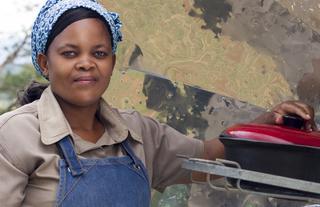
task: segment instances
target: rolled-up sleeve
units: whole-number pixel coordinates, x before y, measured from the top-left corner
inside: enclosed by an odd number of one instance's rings
[[[0,200],[1,206],[16,207],[21,206],[25,195],[24,191],[26,186],[28,182],[28,176],[21,171],[13,165],[5,148],[0,145]]]
[[[134,130],[140,134],[142,138],[146,164],[150,178],[152,187],[159,191],[163,191],[167,186],[180,183],[191,179],[191,171],[181,168],[183,159],[176,156],[179,155],[184,155],[190,157],[202,157],[204,152],[204,146],[203,141],[185,136],[168,125],[160,123],[152,118],[143,116],[137,112],[133,112],[128,116],[126,116],[126,120],[130,128]]]
[[[153,164],[153,172],[152,187],[160,191],[164,190],[166,186],[174,184],[181,183],[181,181],[189,180],[191,177],[191,171],[180,168],[183,160],[176,155],[184,155],[190,157],[202,157],[204,150],[203,142],[199,140],[188,137],[184,135],[172,128],[167,125],[158,123],[158,122],[151,119],[147,121],[152,132],[151,133],[153,134],[152,138],[156,144],[154,147],[149,147],[145,150],[151,154],[150,150],[152,150],[154,155]],[[148,153],[146,155],[147,158]]]

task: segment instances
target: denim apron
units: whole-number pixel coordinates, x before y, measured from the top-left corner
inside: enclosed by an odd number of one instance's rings
[[[126,154],[125,156],[117,157],[110,157],[99,159],[82,159],[78,158],[74,150],[71,139],[68,135],[57,143],[63,157],[59,162],[60,178],[57,194],[57,201],[56,206],[63,207],[144,207],[150,207],[150,187],[146,169],[140,159],[136,157],[132,149],[129,144],[128,139],[119,144]]]

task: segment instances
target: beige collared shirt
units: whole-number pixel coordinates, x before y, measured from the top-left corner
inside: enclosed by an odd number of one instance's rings
[[[58,162],[60,158],[56,145],[57,141],[68,135],[72,135],[75,150],[78,156],[84,158],[102,158],[108,156],[122,156],[122,150],[116,144],[128,138],[135,153],[146,166],[148,172],[151,185],[154,189],[162,190],[167,186],[189,178],[191,172],[181,169],[181,159],[177,158],[175,154],[182,154],[193,157],[200,157],[203,153],[203,141],[186,137],[175,130],[152,119],[141,115],[134,111],[121,111],[111,108],[105,101],[101,100],[99,113],[105,126],[105,132],[96,144],[90,143],[73,133],[49,86],[44,92],[39,100],[0,116],[0,205],[8,207],[19,206],[45,207],[55,205],[56,193],[59,181],[59,175]]]

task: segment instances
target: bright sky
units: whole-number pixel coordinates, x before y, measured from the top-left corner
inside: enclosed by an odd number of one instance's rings
[[[0,35],[2,35],[8,33],[12,33],[20,31],[24,29],[27,29],[31,27],[34,20],[39,9],[40,4],[41,4],[45,1],[43,0],[1,0],[0,15]]]
[[[13,48],[13,44],[21,42],[26,35],[25,31],[30,31],[30,29],[42,4],[44,4],[45,0],[1,0],[0,15],[0,65],[4,61],[9,54],[11,54]],[[3,49],[8,47],[8,50]]]

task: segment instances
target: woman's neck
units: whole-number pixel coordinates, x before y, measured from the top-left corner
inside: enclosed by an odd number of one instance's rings
[[[100,137],[101,137],[104,132],[104,127],[103,125],[97,117],[97,112],[99,108],[99,103],[97,103],[87,106],[76,106],[65,102],[58,99],[57,97],[57,99],[64,114],[73,132],[80,136],[83,139],[90,142],[96,143]]]

